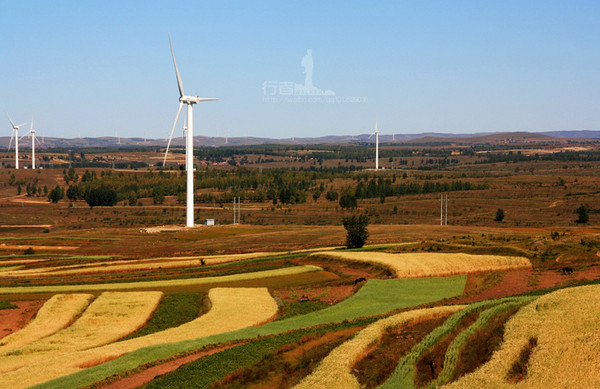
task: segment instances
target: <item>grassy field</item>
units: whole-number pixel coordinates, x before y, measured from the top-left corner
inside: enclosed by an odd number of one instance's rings
[[[209,345],[242,339],[251,339],[256,337],[279,334],[287,331],[356,319],[362,317],[381,314],[394,310],[431,302],[455,296],[461,293],[464,287],[465,279],[464,275],[444,278],[393,280],[371,280],[353,296],[334,306],[308,314],[227,333],[193,340],[148,347],[127,354],[98,366],[89,368],[66,377],[54,380],[40,386],[59,388],[90,385],[111,375],[134,369],[141,365],[172,356],[178,353],[200,349]]]

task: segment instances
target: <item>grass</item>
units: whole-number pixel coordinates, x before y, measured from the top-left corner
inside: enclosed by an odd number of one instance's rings
[[[284,301],[284,313],[276,320],[282,320],[297,316],[304,315],[316,311],[324,309],[330,306],[329,304],[319,301],[295,302],[290,302]]]
[[[194,320],[208,309],[203,309],[204,304],[203,300],[206,294],[202,293],[175,293],[165,295],[150,319],[143,327],[123,339],[125,340],[150,334],[165,330],[169,328],[176,327],[190,321]]]
[[[240,330],[191,340],[148,347],[137,350],[105,363],[38,385],[43,388],[57,388],[87,386],[116,374],[135,369],[139,366],[170,357],[179,353],[197,350],[209,345],[244,339],[251,339],[261,336],[280,334],[288,331],[345,321],[375,315],[379,315],[390,311],[432,302],[458,295],[463,291],[467,276],[453,276],[441,278],[415,279],[369,280],[356,294],[340,303],[322,310],[284,320],[271,322],[261,326],[245,328]]]
[[[443,306],[434,308],[415,310],[401,313],[375,322],[359,332],[355,337],[335,349],[325,358],[313,373],[296,386],[297,389],[308,389],[316,387],[342,387],[350,389],[360,389],[360,384],[356,377],[351,373],[351,369],[354,364],[362,355],[366,353],[369,346],[379,341],[386,329],[447,315],[465,307],[463,306]]]
[[[73,322],[76,317],[82,313],[94,296],[87,294],[57,294],[44,303],[35,316],[25,327],[18,331],[5,337],[0,340],[0,354],[4,354],[9,351],[14,350],[51,335],[66,327]]]
[[[600,347],[600,302],[597,297],[600,293],[600,285],[591,285],[561,289],[542,296],[520,309],[506,324],[505,329],[504,342],[499,350],[492,356],[491,360],[474,372],[463,377],[448,386],[452,388],[493,387],[513,387],[506,379],[514,363],[520,364],[522,350],[528,345],[531,338],[537,338],[537,345],[527,362],[527,377],[526,382],[528,387],[572,387],[574,382],[579,387],[600,387],[600,377],[597,373],[600,362],[598,351]]]
[[[11,303],[12,302],[4,301],[0,301],[0,310],[9,309],[15,309],[20,308],[16,305]]]
[[[380,252],[365,254],[361,252],[343,251],[332,251],[328,252],[320,252],[316,254],[333,256],[339,258],[348,260],[370,262],[384,265],[390,267],[396,274],[397,278],[431,277],[487,271],[532,268],[531,262],[526,257],[513,257],[489,255],[475,255],[460,253],[413,253],[393,254]]]
[[[121,238],[92,238],[78,237],[56,236],[45,236],[43,237],[0,237],[0,241],[3,240],[45,240],[54,239],[73,240],[77,240],[94,242],[101,241],[121,241]]]
[[[500,304],[507,300],[488,300],[481,302],[472,304],[449,317],[444,324],[433,331],[412,349],[411,352],[402,358],[393,374],[380,388],[412,388],[414,385],[414,379],[417,373],[416,364],[422,356],[442,339],[452,332],[455,327],[467,316],[482,309]]]
[[[523,348],[519,354],[518,359],[514,361],[509,370],[506,377],[507,381],[514,383],[522,381],[526,378],[527,374],[527,369],[531,355],[534,349],[537,345],[537,341],[538,341],[536,337],[531,337],[528,342]]]
[[[273,356],[274,351],[289,345],[297,344],[302,338],[312,335],[316,335],[339,331],[344,329],[358,327],[373,320],[366,319],[355,322],[348,322],[315,329],[308,329],[298,330],[275,336],[260,338],[252,342],[223,351],[203,358],[183,366],[171,373],[159,377],[148,384],[145,388],[152,389],[191,387],[210,387],[213,383],[221,380],[238,369],[258,364],[263,360]]]
[[[0,295],[7,294],[42,293],[55,293],[87,291],[125,290],[146,289],[159,289],[165,287],[190,286],[196,285],[222,283],[241,281],[297,274],[322,270],[320,267],[309,265],[254,272],[212,277],[153,281],[94,284],[66,285],[54,285],[23,287],[4,287],[0,288]]]

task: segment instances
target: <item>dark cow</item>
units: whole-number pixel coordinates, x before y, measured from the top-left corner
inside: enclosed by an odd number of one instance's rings
[[[366,280],[366,278],[365,277],[361,277],[354,280],[354,285],[355,287],[358,283],[362,282],[365,282]]]
[[[300,302],[307,302],[309,301],[309,297],[307,295],[303,295],[297,300]]]
[[[573,273],[573,269],[570,267],[564,267],[560,270],[562,270],[562,274],[565,275],[571,275]]]

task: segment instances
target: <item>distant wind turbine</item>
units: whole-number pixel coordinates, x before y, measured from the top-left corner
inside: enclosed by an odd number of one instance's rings
[[[37,140],[36,135],[36,131],[33,127],[34,119],[32,115],[32,119],[29,131],[21,137],[21,139],[25,137],[30,134],[31,134],[31,138],[32,158],[32,169],[35,169],[35,144],[36,140],[39,144],[39,140]]]
[[[180,97],[179,99],[180,103],[174,124],[168,142],[163,163],[163,167],[165,165],[168,152],[174,131],[184,104],[187,104],[187,123],[186,146],[186,168],[187,172],[186,205],[186,227],[194,227],[194,195],[193,172],[193,105],[201,102],[219,100],[216,98],[200,98],[197,96],[186,96],[184,93],[182,82],[177,66],[172,45],[171,39],[169,34],[169,40],[175,69]]]
[[[379,134],[380,132],[378,131],[377,120],[376,121],[375,129],[374,131],[369,137],[369,138],[374,135],[375,135],[376,139],[376,147],[375,166],[375,170],[378,170],[379,168],[379,148],[378,144],[379,140]]]
[[[9,151],[12,144],[13,136],[15,139],[15,168],[19,170],[19,158],[18,151],[19,153],[18,142],[19,138],[18,136],[18,132],[19,128],[26,124],[24,123],[19,125],[15,125],[14,123],[7,114],[6,114],[12,126],[13,132],[11,136],[8,149]]]

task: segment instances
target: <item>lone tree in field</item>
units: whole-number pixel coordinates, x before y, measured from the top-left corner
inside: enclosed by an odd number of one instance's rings
[[[504,211],[502,209],[498,208],[496,212],[495,221],[500,222],[504,219]]]
[[[105,185],[101,186],[90,190],[85,199],[90,207],[99,206],[114,206],[117,202],[117,194],[115,190]]]
[[[366,241],[369,236],[369,232],[367,231],[367,227],[369,220],[368,216],[364,215],[351,215],[353,216],[343,218],[343,225],[347,232],[346,243],[346,248],[358,248],[363,247]]]
[[[577,213],[578,217],[579,218],[575,221],[578,223],[588,223],[589,221],[589,211],[588,207],[582,204],[581,204],[579,208],[577,208],[575,212]]]
[[[56,203],[63,198],[64,198],[64,189],[57,185],[53,190],[51,190],[48,196],[49,200],[53,203]]]

